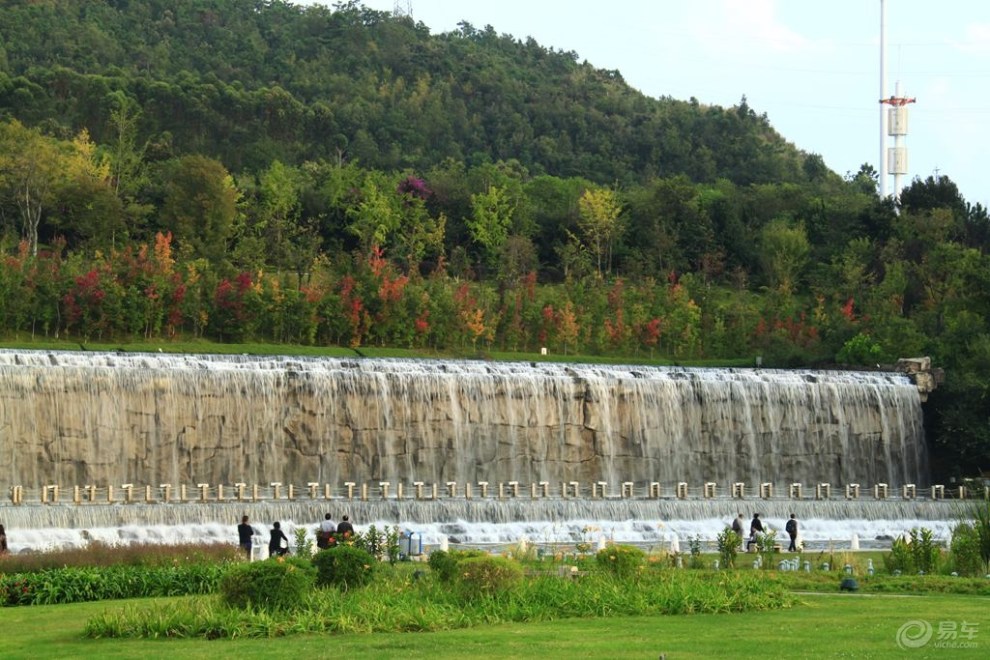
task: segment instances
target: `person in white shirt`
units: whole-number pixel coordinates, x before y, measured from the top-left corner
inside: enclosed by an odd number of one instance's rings
[[[319,530],[317,534],[317,548],[324,549],[329,547],[332,536],[336,531],[337,526],[335,522],[333,521],[330,513],[326,513],[324,519],[320,524]]]

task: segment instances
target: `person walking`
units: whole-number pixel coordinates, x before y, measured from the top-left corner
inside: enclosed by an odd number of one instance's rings
[[[0,555],[4,555],[8,554],[8,547],[7,538],[4,526],[0,523]]]
[[[791,513],[790,517],[785,526],[785,530],[789,536],[790,540],[790,544],[788,550],[790,552],[797,552],[796,540],[798,535],[798,524],[795,513]]]
[[[754,546],[758,547],[758,534],[764,534],[764,528],[759,513],[755,513],[750,525],[750,535],[747,544],[747,551]]]
[[[248,560],[251,560],[252,538],[254,535],[254,528],[248,523],[249,519],[247,515],[242,516],[241,522],[237,528],[239,540],[239,544],[241,548],[245,553]]]
[[[739,537],[739,541],[740,549],[745,549],[744,545],[747,538],[744,515],[740,512],[737,517],[733,520],[731,527],[732,531]]]
[[[283,556],[288,553],[289,543],[288,539],[280,527],[280,523],[276,521],[270,531],[270,538],[268,546],[269,557],[279,556]],[[282,543],[284,541],[284,548]]]

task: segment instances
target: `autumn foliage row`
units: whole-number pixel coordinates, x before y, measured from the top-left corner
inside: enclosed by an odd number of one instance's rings
[[[729,355],[763,344],[771,335],[805,349],[818,342],[818,331],[800,318],[767,320],[757,309],[713,309],[705,316],[684,283],[673,275],[665,281],[632,285],[621,279],[610,282],[589,280],[557,285],[538,285],[535,273],[524,275],[515,287],[498,287],[451,277],[442,264],[429,276],[405,275],[377,248],[340,265],[321,261],[303,285],[290,276],[251,271],[223,278],[202,258],[182,263],[173,256],[171,235],[158,233],[153,244],[134,245],[86,261],[66,253],[60,243],[31,257],[26,244],[5,259],[0,270],[0,332],[88,341],[201,338],[224,342],[263,341],[305,345],[388,346],[440,349],[537,351],[544,346],[555,353],[589,353],[686,357]]]

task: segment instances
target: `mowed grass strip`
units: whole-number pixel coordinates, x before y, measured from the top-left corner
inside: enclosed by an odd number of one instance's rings
[[[584,618],[541,623],[484,626],[440,632],[321,635],[297,635],[274,639],[194,640],[116,640],[83,638],[85,621],[110,608],[146,606],[151,600],[0,609],[0,624],[5,635],[0,656],[7,658],[124,658],[179,657],[185,660],[225,657],[251,658],[346,657],[373,658],[610,658],[657,658],[664,652],[668,659],[728,657],[850,658],[986,658],[990,652],[990,599],[984,597],[935,595],[919,596],[852,594],[800,595],[801,605],[790,609],[729,614],[638,617]],[[900,626],[912,620],[929,621],[936,633],[929,644],[919,649],[901,649],[895,640]],[[972,643],[972,648],[937,648],[939,627],[959,629],[964,622],[977,630],[972,640],[941,640]],[[184,599],[163,599],[154,602],[180,602]]]

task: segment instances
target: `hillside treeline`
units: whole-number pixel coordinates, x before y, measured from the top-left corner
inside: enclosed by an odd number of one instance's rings
[[[132,2],[40,0],[6,3],[0,18],[0,334],[96,339],[203,337],[213,340],[532,351],[685,359],[761,357],[768,366],[837,363],[871,365],[927,353],[949,373],[926,414],[941,474],[976,474],[990,459],[987,373],[990,366],[990,225],[985,208],[966,202],[948,176],[913,181],[896,204],[877,198],[875,174],[868,165],[842,178],[784,141],[745,101],[729,109],[645,97],[623,83],[620,73],[597,70],[576,56],[464,24],[455,34],[431,35],[423,25],[347,3],[332,9],[268,2],[201,0]]]

